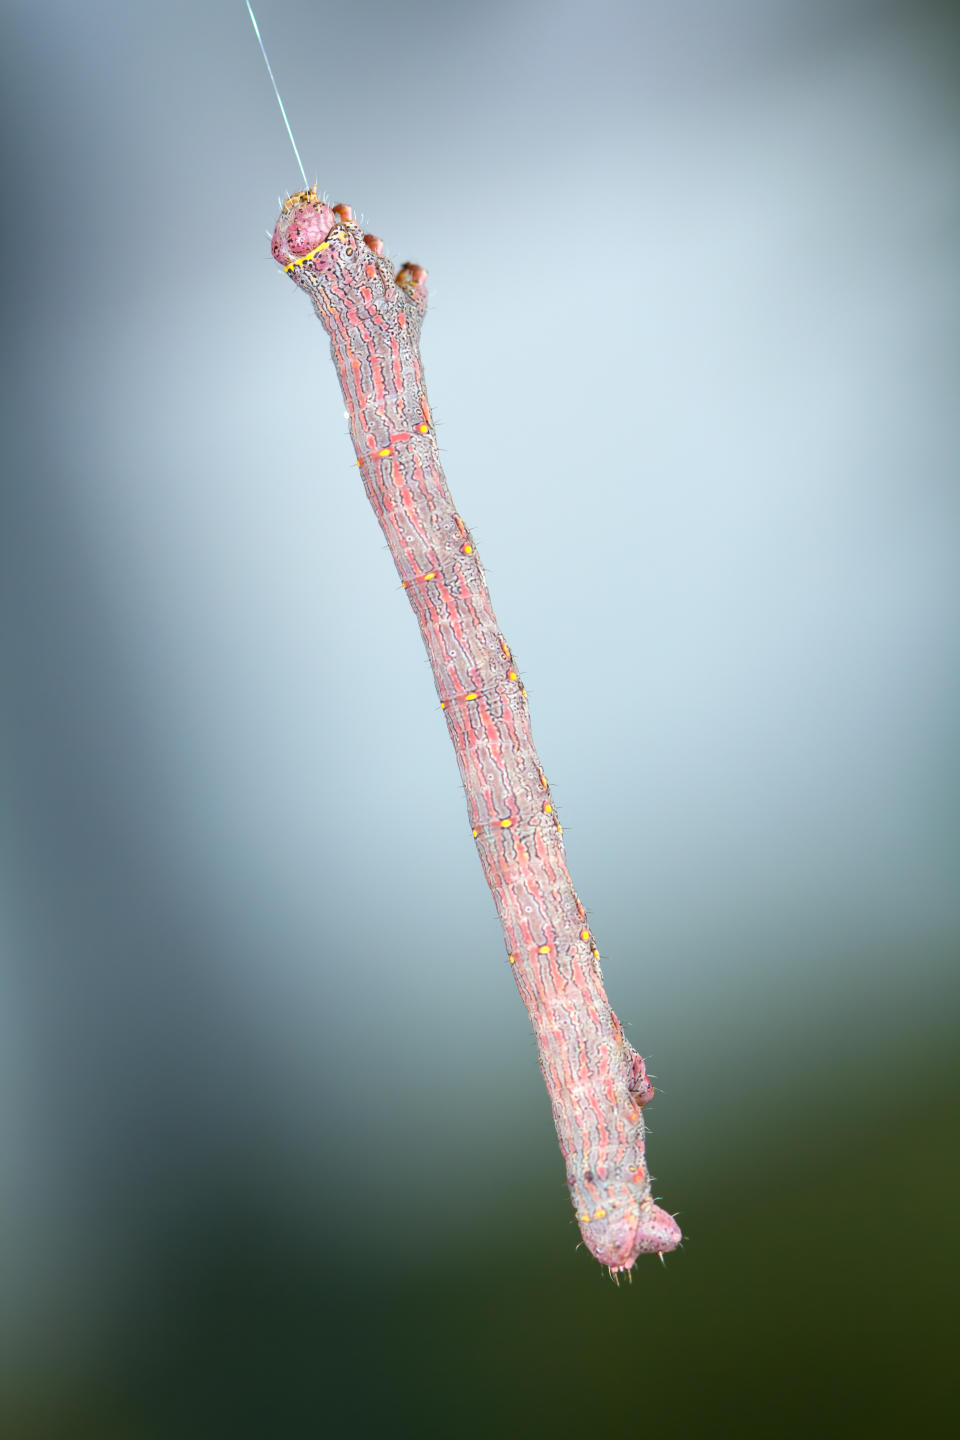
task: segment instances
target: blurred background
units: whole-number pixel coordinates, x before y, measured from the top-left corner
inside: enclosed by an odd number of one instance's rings
[[[660,1198],[682,1220],[685,1248],[616,1289],[579,1242],[528,1023],[514,989],[419,637],[358,480],[324,332],[267,252],[279,196],[301,185],[243,3],[7,2],[3,8],[5,372],[2,1011],[0,1015],[0,1430],[19,1437],[590,1435],[643,1426],[660,1436],[938,1434],[954,1346],[958,897],[958,496],[960,29],[953,5],[832,0],[336,5],[260,0],[257,15],[310,177],[432,277],[424,354],[448,472],[529,690],[537,742],[561,809],[572,872],[591,914],[612,1002],[658,1081],[648,1148]]]

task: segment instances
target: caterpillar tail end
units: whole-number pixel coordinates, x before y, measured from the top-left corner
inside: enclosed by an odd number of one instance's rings
[[[673,1216],[649,1200],[641,1202],[632,1200],[616,1212],[590,1218],[578,1217],[586,1246],[598,1261],[615,1277],[621,1272],[631,1270],[638,1256],[646,1254],[664,1255],[677,1248],[682,1239],[681,1229]]]

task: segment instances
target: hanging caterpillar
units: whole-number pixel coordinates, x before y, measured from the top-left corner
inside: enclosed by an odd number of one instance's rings
[[[395,273],[378,238],[363,234],[348,205],[329,207],[311,187],[286,200],[272,237],[272,255],[310,299],[330,338],[362,481],[418,621],[462,776],[472,834],[501,920],[510,963],[534,1032],[577,1219],[588,1250],[615,1275],[632,1267],[637,1255],[672,1251],[682,1238],[676,1220],[653,1202],[645,1156],[643,1109],[654,1093],[642,1059],[630,1045],[604,991],[597,948],[566,866],[561,826],[531,735],[526,694],[510,649],[499,629],[473,540],[451,499],[440,461],[418,345],[427,302],[426,271],[407,263]]]

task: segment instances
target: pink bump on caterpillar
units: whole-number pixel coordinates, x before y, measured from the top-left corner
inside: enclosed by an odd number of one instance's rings
[[[383,256],[384,244],[381,238],[371,234],[364,234],[364,240],[368,248],[375,254],[379,256]]]
[[[628,1089],[635,1095],[637,1104],[643,1106],[649,1103],[654,1097],[655,1092],[654,1087],[647,1073],[644,1059],[634,1051],[631,1057],[631,1075],[628,1081]]]
[[[643,1216],[634,1236],[634,1244],[635,1254],[657,1254],[661,1256],[677,1248],[683,1238],[681,1229],[675,1218],[659,1206],[653,1205],[647,1214]]]
[[[426,305],[427,289],[426,284],[428,276],[425,268],[411,262],[405,262],[398,271],[396,277],[396,283],[408,292],[414,295]]]
[[[398,280],[401,275],[413,285],[418,286],[425,285],[427,278],[427,272],[424,267],[412,262],[405,262],[398,273]]]

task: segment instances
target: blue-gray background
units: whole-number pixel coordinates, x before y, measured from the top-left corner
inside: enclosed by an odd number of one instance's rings
[[[6,3],[3,8],[5,324],[3,1006],[0,1025],[3,1418],[13,1436],[587,1435],[649,1423],[659,1435],[929,1433],[942,1381],[956,1176],[948,1125],[960,918],[957,889],[958,29],[949,6],[825,0],[333,5],[260,0],[259,19],[311,178],[432,276],[425,357],[452,489],[477,538],[499,614],[528,682],[537,741],[561,807],[572,871],[592,914],[613,1002],[662,1087],[650,1116],[656,1189],[685,1225],[686,1248],[617,1293],[577,1241],[534,1049],[466,825],[457,773],[415,627],[356,476],[323,331],[266,251],[279,194],[300,184],[243,4]]]

